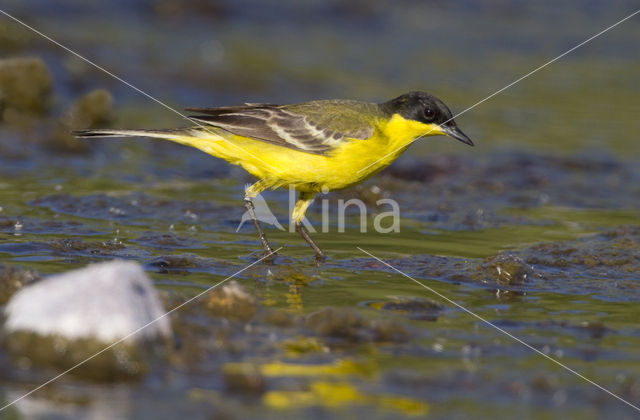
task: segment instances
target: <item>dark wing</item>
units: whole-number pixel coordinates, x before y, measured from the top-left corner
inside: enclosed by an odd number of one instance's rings
[[[204,114],[190,117],[192,120],[217,127],[236,135],[244,136],[305,152],[323,155],[341,144],[349,138],[366,139],[373,135],[374,129],[370,122],[371,118],[364,118],[357,110],[345,109],[343,105],[352,101],[316,101],[297,105],[249,104],[242,106],[211,108],[190,108],[186,110]],[[350,116],[345,119],[345,114]]]

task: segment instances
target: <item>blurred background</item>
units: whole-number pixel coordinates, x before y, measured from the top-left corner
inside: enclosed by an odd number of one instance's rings
[[[640,119],[640,18],[636,16],[455,119],[476,144],[473,149],[441,136],[418,141],[391,167],[359,188],[329,194],[330,202],[355,197],[365,201],[374,215],[378,198],[394,198],[402,208],[402,232],[393,236],[359,232],[355,213],[345,234],[323,233],[315,237],[331,258],[322,268],[314,266],[310,250],[292,233],[268,230],[275,244],[288,246],[278,267],[256,269],[240,277],[257,303],[259,317],[230,320],[197,307],[173,320],[181,346],[169,364],[130,384],[68,382],[46,394],[11,412],[17,418],[84,418],[175,418],[186,413],[193,418],[281,418],[282,412],[307,418],[353,417],[396,418],[432,415],[437,418],[581,416],[630,418],[635,413],[580,379],[547,364],[529,350],[477,324],[466,315],[431,301],[425,290],[401,280],[356,250],[355,244],[375,252],[464,305],[518,334],[632,401],[640,401],[640,373],[636,361],[640,337],[637,326],[640,184]],[[3,0],[0,8],[175,110],[256,102],[287,103],[336,98],[382,102],[412,90],[424,90],[442,99],[457,114],[637,10],[637,0],[512,1],[254,0],[112,0]],[[243,171],[196,150],[170,143],[140,139],[75,140],[70,131],[87,127],[166,128],[189,125],[189,121],[7,17],[0,14],[0,267],[52,274],[106,259],[121,258],[139,261],[152,276],[169,308],[252,262],[259,244],[249,225],[235,233],[244,209],[240,205],[243,185],[253,179]],[[25,367],[1,351],[3,397],[8,400],[48,375],[37,369],[25,381]],[[265,193],[268,204],[284,225],[288,215],[287,191]],[[279,367],[270,374],[228,370],[227,362]],[[307,317],[318,313],[350,329],[317,328]],[[342,370],[286,370],[283,364],[342,366]],[[282,314],[290,323],[271,322],[266,314]],[[312,222],[320,222],[318,205],[308,213]],[[221,331],[215,343],[205,332],[212,328]],[[500,272],[517,273],[507,281]],[[58,401],[70,401],[65,412]]]
[[[30,1],[6,0],[3,6],[7,11],[137,87],[180,111],[186,106],[215,106],[252,102],[290,103],[325,98],[351,98],[380,102],[411,90],[425,90],[442,98],[458,113],[631,13],[636,2],[621,0],[611,2],[495,1],[280,1],[267,4],[259,1],[115,1],[107,3],[88,1]],[[594,150],[637,155],[639,146],[628,137],[637,109],[638,39],[640,35],[637,19],[632,19],[509,89],[460,118],[460,122],[479,142],[479,149],[461,151],[474,154],[494,148],[566,151]],[[95,88],[107,89],[114,99],[114,118],[118,125],[139,124],[161,127],[185,124],[179,117],[20,25],[3,18],[1,45],[4,55],[37,56],[45,61],[53,80],[48,112],[61,113],[80,96]],[[458,152],[461,148],[435,139],[428,146],[446,144],[446,151]]]

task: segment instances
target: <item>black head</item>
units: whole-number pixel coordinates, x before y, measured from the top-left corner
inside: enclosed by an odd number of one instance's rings
[[[424,92],[415,91],[400,96],[380,105],[381,109],[390,117],[394,114],[398,114],[406,119],[418,121],[424,124],[433,124],[441,129],[433,134],[445,134],[469,145],[473,146],[473,142],[458,128],[448,107],[439,99],[434,96]]]

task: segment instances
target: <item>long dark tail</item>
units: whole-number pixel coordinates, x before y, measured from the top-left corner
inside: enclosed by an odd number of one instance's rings
[[[193,137],[197,134],[190,128],[182,128],[178,129],[155,130],[133,129],[97,129],[77,130],[72,132],[73,135],[79,138],[110,137],[134,137],[136,136],[158,138],[181,142],[180,140],[186,137]]]

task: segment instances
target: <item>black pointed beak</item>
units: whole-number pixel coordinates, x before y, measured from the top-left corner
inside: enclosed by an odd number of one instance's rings
[[[470,146],[474,146],[474,142],[455,125],[451,126],[444,126],[443,124],[442,129],[445,134]]]

